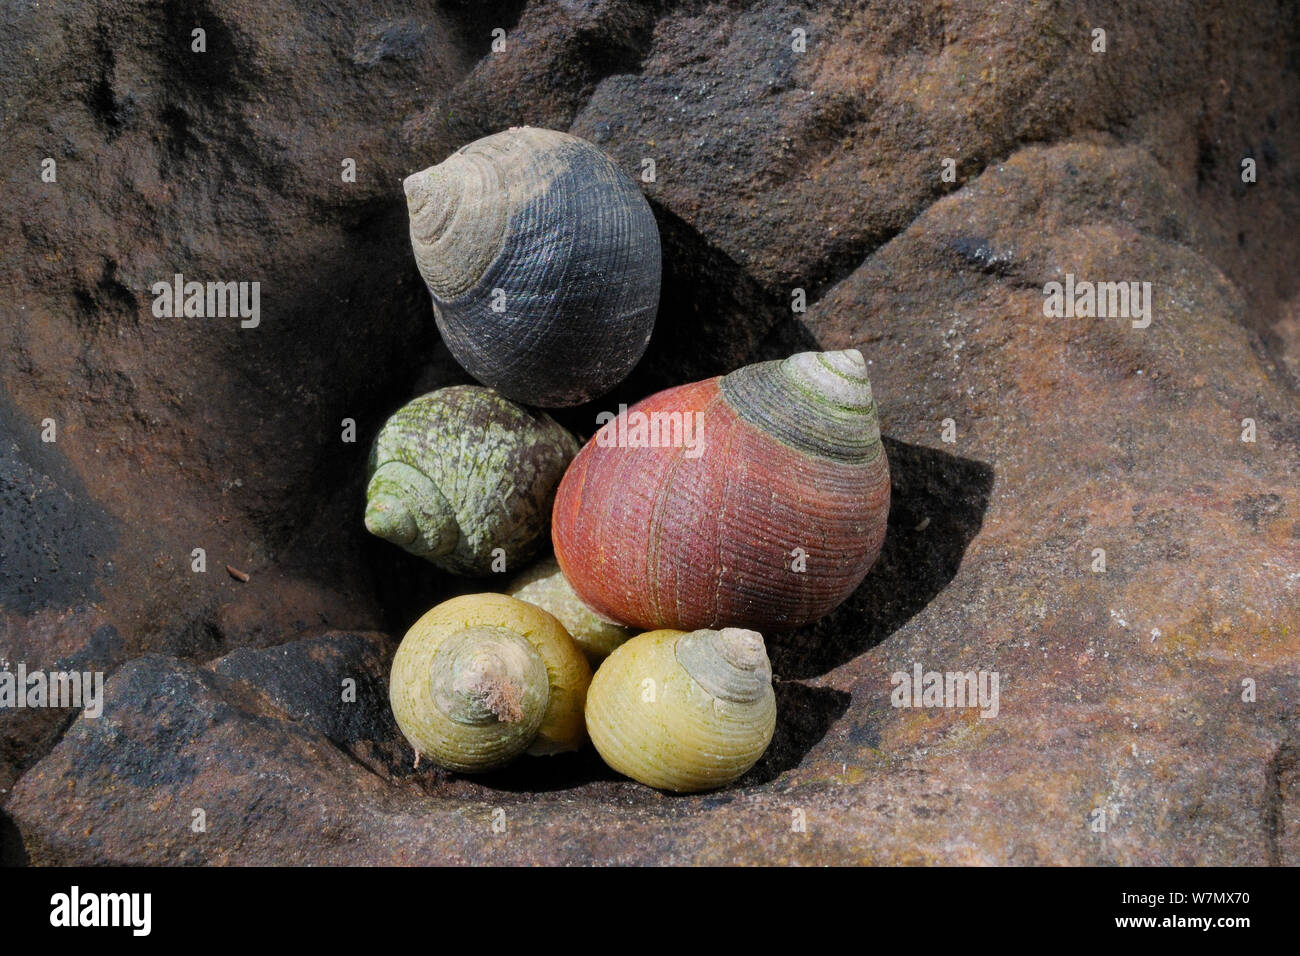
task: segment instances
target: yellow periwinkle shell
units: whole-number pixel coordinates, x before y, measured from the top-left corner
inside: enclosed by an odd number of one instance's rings
[[[448,769],[470,773],[499,768],[523,753],[546,754],[578,749],[586,738],[582,709],[592,673],[585,657],[556,618],[532,604],[499,594],[476,594],[453,598],[428,611],[408,630],[394,657],[390,681],[390,701],[398,726],[417,753]]]
[[[615,650],[598,669],[589,689],[586,706],[586,727],[600,755],[611,768],[640,782],[659,789],[688,792],[719,788],[741,777],[764,753],[774,734],[776,712],[770,665],[761,635],[753,630],[725,628],[718,630],[656,630],[636,636]]]

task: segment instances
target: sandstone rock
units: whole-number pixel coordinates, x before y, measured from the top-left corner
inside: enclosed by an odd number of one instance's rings
[[[388,704],[388,670],[396,644],[384,634],[330,633],[264,649],[241,648],[209,665],[217,675],[239,681],[260,694],[291,719],[319,733],[376,772],[388,777],[407,775],[412,762],[410,749],[403,741]]]
[[[636,3],[619,0],[391,5],[355,0],[328,14],[275,0],[168,5],[113,0],[0,9],[0,155],[7,171],[0,266],[0,659],[112,669],[104,717],[1,713],[0,857],[37,862],[682,862],[1295,863],[1300,860],[1296,767],[1300,637],[1300,326],[1296,306],[1300,18],[1285,4],[989,5],[981,3]],[[417,392],[464,378],[440,347],[407,243],[400,179],[479,135],[522,122],[564,128],[601,144],[631,177],[642,176],[663,235],[665,290],[648,358],[618,391],[559,417],[589,435],[597,408],[799,348],[859,346],[869,358],[893,467],[894,503],[881,562],[844,607],[814,627],[771,643],[781,718],[772,750],[735,790],[668,797],[615,778],[592,752],[528,761],[478,780],[414,769],[382,701],[388,656],[411,620],[443,596],[491,584],[452,581],[365,534],[358,519],[366,445],[383,417]],[[155,317],[150,285],[180,272],[188,278],[261,281],[261,323]],[[1044,317],[1044,284],[1065,278],[1152,283],[1152,321]],[[892,674],[922,670],[998,672],[999,712],[891,707]],[[345,706],[339,686],[355,674],[358,701]],[[207,54],[191,53],[193,27],[206,28]],[[41,181],[42,158],[57,160],[57,183]],[[206,549],[207,573],[190,571],[193,548]],[[809,312],[791,312],[793,290],[806,290]],[[340,441],[344,418],[356,420],[357,443]],[[1107,52],[1091,52],[1093,29],[1106,29]],[[57,422],[57,442],[39,440],[44,418]],[[357,159],[356,183],[341,178],[343,159]]]

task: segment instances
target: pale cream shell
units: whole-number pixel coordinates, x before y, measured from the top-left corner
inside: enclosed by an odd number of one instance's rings
[[[554,557],[550,556],[540,560],[514,580],[506,589],[507,594],[542,608],[555,616],[563,625],[594,666],[636,633],[633,629],[605,621],[588,608],[574,592]]]

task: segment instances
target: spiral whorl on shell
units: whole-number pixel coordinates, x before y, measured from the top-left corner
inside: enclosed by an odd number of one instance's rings
[[[552,535],[558,562],[578,596],[602,618],[646,628],[751,627],[766,631],[798,628],[831,611],[857,587],[877,557],[884,539],[889,501],[889,471],[879,431],[878,414],[861,353],[851,350],[805,354],[743,368],[726,376],[666,390],[638,404],[604,426],[573,460],[556,494]],[[639,413],[652,423],[694,419],[699,446],[630,447],[628,421]]]
[[[586,718],[588,733],[605,762],[620,773],[656,788],[677,791],[696,791],[720,787],[742,776],[762,755],[773,737],[776,709],[769,664],[762,637],[752,630],[728,628],[687,633],[675,630],[652,631],[634,638],[614,651],[597,672],[587,693]]]
[[[399,728],[418,753],[449,769],[468,773],[494,769],[524,753],[547,754],[576,749],[586,739],[583,709],[591,672],[586,660],[556,619],[535,606],[502,595],[478,594],[453,598],[428,611],[406,633],[394,658],[390,682],[390,702]]]
[[[601,394],[620,382],[640,359],[649,340],[657,309],[661,267],[658,227],[643,194],[600,150],[576,136],[523,126],[473,141],[443,162],[405,179],[412,245],[417,265],[432,295],[437,324],[452,354],[476,379],[521,402],[544,407],[575,405]]]
[[[494,551],[499,548],[509,570],[522,565],[544,541],[556,485],[577,449],[576,439],[544,413],[524,408],[481,386],[454,386],[429,393],[410,402],[388,419],[377,437],[370,456],[365,524],[373,533],[453,573],[479,575],[493,571]]]

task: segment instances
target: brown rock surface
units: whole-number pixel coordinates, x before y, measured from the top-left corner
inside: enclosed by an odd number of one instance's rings
[[[0,10],[0,147],[10,201],[0,210],[0,658],[34,667],[110,669],[104,716],[0,711],[0,857],[38,862],[711,862],[1300,863],[1300,337],[1294,267],[1300,247],[1300,14],[1286,5],[879,3],[559,3],[345,4],[336,17],[295,4],[215,0],[166,5],[117,0]],[[734,790],[670,797],[615,778],[593,753],[529,760],[480,780],[412,769],[382,698],[391,638],[441,596],[465,587],[366,537],[358,519],[364,451],[381,418],[419,390],[461,378],[440,350],[407,243],[399,179],[480,134],[525,121],[569,130],[601,144],[631,176],[655,159],[649,195],[663,232],[665,285],[656,340],[634,377],[598,407],[798,348],[859,346],[870,361],[895,481],[889,533],[880,564],[844,607],[807,631],[770,640],[781,718],[770,754]],[[150,285],[173,275],[262,282],[262,323],[153,317]],[[1044,285],[1069,273],[1082,280],[1151,282],[1152,320],[1044,317]],[[999,711],[891,707],[891,673],[989,669],[1000,674]],[[192,26],[207,28],[208,54],[188,53]],[[807,290],[809,313],[791,315],[793,288]],[[206,548],[208,572],[190,572],[192,548]],[[1107,29],[1107,53],[1088,52],[1096,26]],[[338,177],[345,156],[358,159],[355,185]],[[357,420],[357,444],[338,440],[345,417]],[[57,159],[58,183],[40,181],[45,156]],[[1258,182],[1241,182],[1242,158],[1257,160]],[[59,424],[55,444],[39,440],[45,417]],[[507,30],[506,51],[490,52],[492,28]],[[592,408],[564,419],[589,434]],[[957,182],[940,179],[943,158],[956,159]],[[807,30],[807,52],[790,49],[794,28]]]

